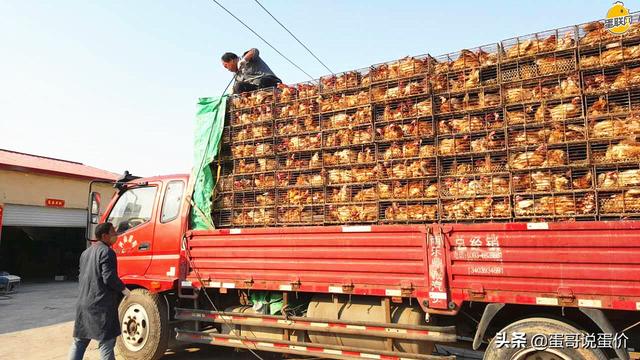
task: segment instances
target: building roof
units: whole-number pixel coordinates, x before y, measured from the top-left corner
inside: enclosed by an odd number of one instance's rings
[[[115,180],[121,176],[115,173],[82,164],[82,163],[58,159],[47,157],[0,149],[0,168],[4,169],[27,172],[33,172],[68,177],[103,180]]]

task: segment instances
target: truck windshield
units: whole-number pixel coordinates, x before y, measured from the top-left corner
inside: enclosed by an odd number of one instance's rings
[[[157,187],[154,186],[150,187],[141,187],[128,190],[119,197],[108,218],[108,222],[114,224],[117,233],[120,234],[128,230],[136,227],[149,221],[151,218]]]

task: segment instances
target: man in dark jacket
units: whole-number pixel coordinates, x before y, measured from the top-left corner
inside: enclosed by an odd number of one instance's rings
[[[83,252],[80,259],[79,294],[76,309],[76,316],[73,335],[74,339],[69,356],[69,360],[81,360],[91,339],[99,341],[100,360],[115,360],[114,349],[116,338],[121,333],[117,311],[121,293],[128,297],[129,291],[118,277],[117,271],[116,254],[111,248],[117,239],[115,229],[111,223],[102,223],[97,226],[95,230],[97,241]]]
[[[235,73],[235,81],[232,93],[236,94],[271,87],[275,87],[281,81],[273,72],[269,67],[262,59],[259,55],[259,50],[254,48],[245,52],[241,58],[235,54],[230,52],[224,53],[221,59],[223,66],[228,70]]]

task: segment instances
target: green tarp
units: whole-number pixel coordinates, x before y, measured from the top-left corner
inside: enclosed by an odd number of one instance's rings
[[[211,97],[199,99],[195,125],[194,152],[194,162],[191,176],[196,179],[192,198],[193,204],[191,215],[191,229],[213,229],[211,214],[213,188],[216,183],[216,166],[210,166],[216,159],[219,153],[221,139],[224,126],[227,96],[221,97]]]

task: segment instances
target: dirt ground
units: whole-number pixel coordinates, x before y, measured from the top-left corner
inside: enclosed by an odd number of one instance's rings
[[[0,360],[40,360],[44,359],[61,360],[67,359],[72,337],[73,321],[75,314],[75,302],[78,284],[74,282],[51,282],[47,283],[23,284],[16,293],[6,296],[0,296]],[[173,349],[168,351],[163,359],[170,360],[227,359],[248,360],[256,358],[249,353],[236,351],[232,349],[203,345],[180,345]],[[86,360],[95,360],[99,359],[96,342],[91,342],[85,356]],[[125,359],[117,355],[118,360]]]
[[[0,360],[64,360],[68,358],[68,352],[71,344],[78,282],[48,282],[50,283],[23,284],[16,293],[6,296],[0,296]],[[246,351],[208,345],[173,343],[173,348],[166,352],[162,360],[221,360],[225,359],[242,360],[252,360],[258,358]],[[86,360],[98,360],[97,342],[91,342],[85,356]],[[281,355],[270,353],[258,353],[263,360],[281,359]],[[478,355],[466,358],[467,351],[457,353],[459,360],[478,359]],[[121,360],[125,359],[116,353],[116,359]]]
[[[71,344],[71,335],[73,328],[73,322],[65,322],[59,324],[4,334],[0,334],[0,359],[7,360],[66,360],[68,356],[68,351]],[[183,345],[167,352],[162,360],[198,360],[202,359],[221,360],[225,359],[248,360],[255,359],[251,354],[244,352],[237,352],[231,349],[202,345]],[[96,342],[91,342],[84,359],[89,360],[99,360]],[[116,360],[126,360],[121,356],[116,353]]]

